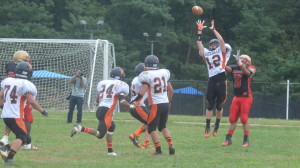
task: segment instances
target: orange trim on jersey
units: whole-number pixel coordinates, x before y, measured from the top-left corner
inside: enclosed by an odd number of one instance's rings
[[[225,80],[226,90],[225,100],[223,102],[222,101],[220,105],[222,105],[226,102],[228,93],[228,82],[226,81]]]
[[[20,112],[20,118],[23,119],[24,119],[24,113],[25,103],[26,97],[25,96],[21,96],[20,103],[20,109],[19,114]]]
[[[141,106],[136,106],[136,110],[138,115],[145,121],[147,121],[148,116],[146,112],[145,112]]]
[[[153,103],[151,92],[150,85],[148,88],[147,94],[148,92],[148,100],[150,107]]]
[[[222,60],[223,58],[222,65],[222,69],[225,69],[226,57],[226,53],[222,53]]]
[[[21,128],[26,134],[27,132],[27,130],[23,119],[19,118],[15,118],[15,121],[19,128]]]
[[[151,107],[151,108],[147,122],[147,125],[153,121],[157,114],[157,105],[155,104],[154,103]]]
[[[110,126],[111,127],[113,112],[115,108],[118,98],[118,94],[116,94],[113,99],[113,103],[112,105],[106,113],[104,119],[104,121],[106,126],[106,130],[109,130]]]

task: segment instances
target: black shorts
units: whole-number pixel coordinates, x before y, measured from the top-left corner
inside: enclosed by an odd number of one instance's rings
[[[114,109],[111,109],[107,107],[99,106],[101,107],[98,107],[96,112],[96,116],[99,121],[98,128],[97,130],[99,131],[101,139],[107,132],[109,132],[113,133],[115,129],[115,125],[112,119]]]
[[[151,132],[156,130],[157,127],[160,132],[163,128],[166,128],[166,124],[168,119],[169,105],[169,103],[163,103],[159,104],[154,104],[150,106],[150,111],[147,122],[148,128],[148,132],[151,133]]]
[[[3,118],[4,122],[9,129],[11,129],[12,132],[16,135],[16,139],[21,139],[23,144],[26,144],[28,139],[28,136],[25,124],[23,119],[11,118]]]
[[[206,100],[209,105],[213,107],[216,105],[221,105],[225,103],[227,98],[227,84],[225,72],[220,74],[219,74],[212,77],[208,79],[208,85],[206,95]]]

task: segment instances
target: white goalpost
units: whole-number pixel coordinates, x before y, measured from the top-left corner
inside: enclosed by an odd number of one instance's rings
[[[69,94],[71,90],[71,86],[68,82],[69,78],[75,74],[75,70],[80,67],[83,71],[88,81],[88,85],[86,87],[84,110],[94,111],[94,105],[97,94],[96,86],[100,80],[107,79],[112,68],[116,66],[114,46],[113,44],[106,40],[84,40],[52,39],[27,39],[5,38],[0,38],[0,43],[1,79],[5,78],[6,76],[4,68],[7,63],[11,61],[14,53],[18,50],[24,50],[28,52],[31,58],[31,62],[33,69],[33,77],[31,81],[36,85],[38,92],[37,100],[44,108],[48,109],[67,110],[69,102],[65,99]]]

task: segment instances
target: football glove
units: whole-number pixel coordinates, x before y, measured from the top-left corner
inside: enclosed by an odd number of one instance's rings
[[[202,21],[201,20],[197,20],[196,22],[198,30],[201,31],[205,28],[208,26],[204,26],[205,21],[200,22]]]
[[[237,54],[232,56],[236,57],[235,58],[237,62],[238,67],[239,66],[243,64],[242,63],[240,59],[240,50],[237,50]]]
[[[41,113],[43,116],[48,117],[48,112],[45,110],[42,112]]]

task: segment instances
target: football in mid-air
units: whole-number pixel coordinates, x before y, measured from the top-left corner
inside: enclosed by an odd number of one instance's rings
[[[192,9],[192,13],[195,15],[201,15],[203,13],[203,9],[199,6],[193,6]]]

